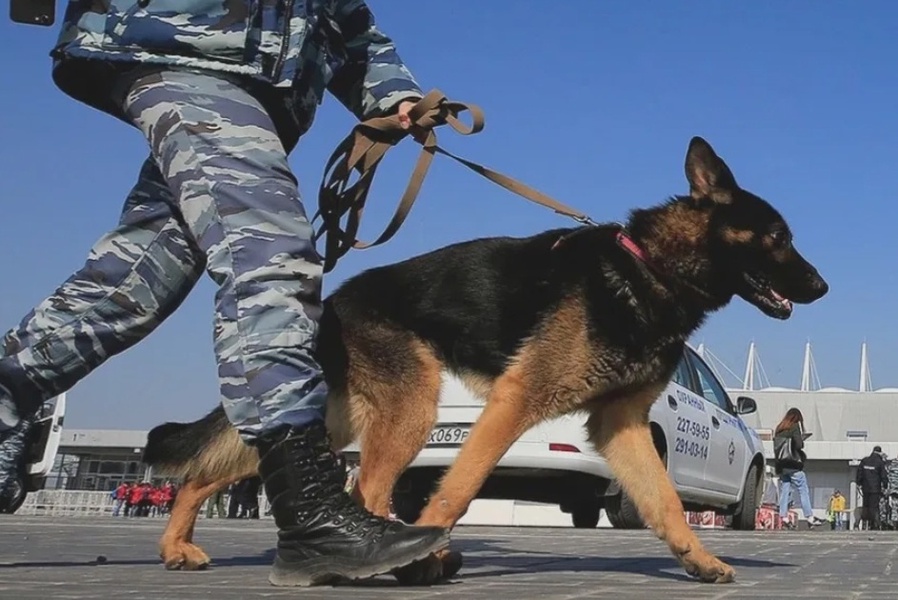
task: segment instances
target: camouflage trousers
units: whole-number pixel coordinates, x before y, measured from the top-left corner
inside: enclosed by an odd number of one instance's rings
[[[31,416],[45,400],[71,388],[99,365],[145,338],[178,307],[205,271],[217,284],[213,335],[223,405],[229,418],[247,442],[284,425],[300,426],[322,418],[327,390],[313,353],[321,307],[322,262],[311,240],[312,230],[299,197],[298,185],[288,166],[286,149],[268,112],[253,95],[233,82],[208,74],[186,71],[163,71],[141,76],[123,95],[124,112],[149,141],[151,151],[125,204],[118,226],[95,243],[85,264],[5,336],[0,368],[0,380],[12,393],[0,393],[0,431],[15,432],[19,418]]]

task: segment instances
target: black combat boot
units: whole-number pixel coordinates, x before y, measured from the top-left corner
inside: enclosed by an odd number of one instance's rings
[[[449,531],[435,527],[416,527],[374,516],[354,502],[344,490],[346,474],[330,447],[328,435],[322,422],[284,432],[275,438],[259,442],[260,461],[259,470],[278,530],[277,553],[269,580],[274,586],[305,586],[372,577],[412,563],[449,544]]]
[[[24,418],[20,419],[11,414],[12,392],[0,381],[0,513],[6,513],[15,512],[24,501],[27,490],[26,486],[28,445],[30,441],[30,435],[34,422],[34,418]],[[17,421],[15,425],[9,426]]]

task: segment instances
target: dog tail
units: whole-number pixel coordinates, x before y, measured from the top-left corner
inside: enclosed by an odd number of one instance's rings
[[[199,420],[187,423],[168,422],[155,427],[148,434],[147,441],[142,460],[157,473],[169,477],[210,482],[230,478],[240,473],[255,472],[258,462],[258,453],[256,449],[244,443],[228,419],[222,407],[218,406]]]

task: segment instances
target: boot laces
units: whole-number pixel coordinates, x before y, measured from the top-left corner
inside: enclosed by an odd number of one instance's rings
[[[313,512],[320,510],[337,525],[346,523],[345,527],[348,532],[358,531],[364,536],[372,535],[376,538],[383,537],[392,521],[374,515],[355,502],[345,490],[346,473],[337,456],[329,449],[313,457],[307,456],[297,459],[296,466],[301,469],[310,469],[313,473],[312,482],[302,494],[300,502],[304,511]]]
[[[347,530],[352,531],[359,529],[363,534],[372,533],[378,536],[382,535],[390,525],[389,521],[371,513],[357,503],[345,490],[346,477],[344,468],[332,469],[327,470],[326,480],[328,505],[334,512],[335,518],[348,521]],[[336,459],[331,453],[330,460]]]

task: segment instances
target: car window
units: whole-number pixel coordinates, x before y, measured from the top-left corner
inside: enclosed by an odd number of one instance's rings
[[[727,412],[732,412],[727,394],[708,367],[697,357],[691,357],[694,368],[698,379],[699,391],[704,398]]]
[[[687,389],[694,391],[693,389],[692,376],[690,372],[690,368],[687,362],[685,354],[684,354],[678,364],[673,377],[673,382]]]

